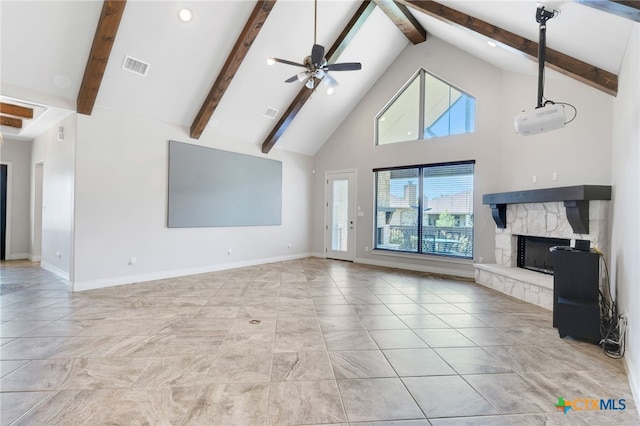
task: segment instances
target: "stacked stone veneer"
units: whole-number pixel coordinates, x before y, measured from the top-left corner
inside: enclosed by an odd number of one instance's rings
[[[496,228],[495,241],[495,264],[475,264],[475,279],[478,283],[512,296],[549,309],[553,307],[553,276],[516,267],[517,241],[518,235],[571,239],[591,240],[591,245],[606,253],[608,249],[608,215],[609,201],[595,200],[589,202],[589,234],[575,234],[568,222],[564,202],[509,204],[507,208],[507,223],[505,229]]]

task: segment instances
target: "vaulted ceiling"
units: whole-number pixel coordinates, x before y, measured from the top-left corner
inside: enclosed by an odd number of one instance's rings
[[[284,64],[266,65],[268,56],[300,62],[309,54],[314,40],[314,8],[312,0],[246,1],[221,0],[181,2],[161,1],[1,1],[1,114],[2,134],[28,140],[69,111],[91,114],[95,105],[183,126],[186,140],[206,134],[254,145],[268,153],[273,147],[313,155],[405,47],[436,37],[506,70],[531,74],[536,74],[538,25],[535,21],[536,1],[456,1],[378,0],[374,2],[349,0],[318,0],[317,42],[325,46],[328,62],[362,62],[362,71],[332,72],[340,84],[332,96],[319,89],[313,92],[298,83],[283,83],[301,69]],[[548,67],[614,97],[617,90],[617,75],[634,22],[640,22],[640,8],[636,2],[586,0],[578,1],[545,1],[546,6],[562,12],[547,25]],[[145,77],[122,69],[127,56],[148,64]],[[189,8],[194,18],[188,23],[177,19],[180,9]],[[269,107],[278,111],[272,119],[263,115]],[[488,47],[487,40],[497,41],[497,48]],[[24,108],[32,110],[33,117],[26,117]]]

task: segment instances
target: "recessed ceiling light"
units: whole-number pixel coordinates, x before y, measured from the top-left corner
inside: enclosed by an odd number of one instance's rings
[[[334,93],[334,89],[333,87],[329,87],[327,90],[327,94],[330,95]]]
[[[189,22],[192,18],[192,13],[189,9],[185,8],[184,8],[179,11],[179,17],[181,21],[185,22]]]
[[[380,121],[385,121],[386,119],[386,117],[384,116],[380,118]]]
[[[408,131],[407,134],[408,135],[412,135],[412,131]]]
[[[493,48],[497,46],[497,45],[494,41],[488,40],[487,43],[490,47],[494,47]]]
[[[274,58],[268,58],[267,60],[267,64],[270,65],[270,66],[275,64],[276,62]]]

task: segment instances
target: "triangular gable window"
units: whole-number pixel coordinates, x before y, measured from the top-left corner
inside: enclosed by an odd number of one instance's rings
[[[473,133],[475,124],[475,98],[459,89],[428,73],[424,69],[420,69],[404,86],[376,117],[376,141],[378,145],[466,133]]]

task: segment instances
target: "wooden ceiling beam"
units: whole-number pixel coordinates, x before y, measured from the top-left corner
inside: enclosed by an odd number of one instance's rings
[[[102,9],[96,30],[77,99],[77,112],[82,114],[91,115],[111,51],[126,4],[126,0],[105,0]]]
[[[393,0],[374,0],[376,4],[409,40],[414,45],[424,42],[427,38],[427,32],[412,14],[406,6]]]
[[[462,27],[485,36],[521,52],[531,59],[537,61],[538,43],[471,16],[430,0],[398,0],[398,1],[424,13],[448,23]],[[618,77],[614,74],[549,48],[546,48],[546,66],[552,69],[613,96],[617,95],[618,85]]]
[[[629,0],[625,1],[617,0],[577,0],[578,2],[587,6],[595,8],[624,18],[633,20],[640,23],[640,1],[636,0]]]
[[[343,52],[375,8],[376,4],[372,0],[367,0],[362,2],[357,10],[329,50],[327,51],[325,56],[328,63],[334,63]],[[262,144],[262,153],[269,153],[274,146],[307,101],[310,98],[314,91],[303,86],[283,115]]]
[[[226,61],[193,122],[190,129],[190,137],[196,139],[200,137],[206,126],[220,102],[224,94],[230,85],[233,78],[242,63],[252,44],[260,31],[277,0],[259,0],[243,29]]]
[[[5,103],[0,101],[0,113],[2,113],[14,116],[31,119],[33,118],[33,109],[13,104]]]
[[[22,119],[12,117],[4,116],[0,116],[0,125],[2,125],[16,128],[21,129],[22,127]]]

